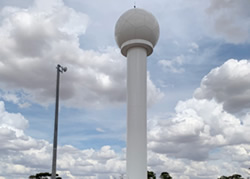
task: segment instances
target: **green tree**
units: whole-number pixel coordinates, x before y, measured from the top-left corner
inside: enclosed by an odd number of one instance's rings
[[[172,179],[172,178],[169,174],[168,172],[162,172],[160,176],[160,179]]]
[[[226,177],[228,176],[222,176],[219,178],[217,179],[245,179],[243,178],[242,177],[242,176],[238,174],[235,174],[231,176]]]
[[[242,175],[236,174],[233,175],[227,178],[232,179],[245,179],[240,176]]]
[[[156,179],[156,176],[154,172],[152,171],[148,171],[147,174],[147,178],[150,179]]]
[[[35,175],[33,175],[29,176],[29,179],[50,179],[51,178],[51,174],[47,172],[43,172],[45,173],[38,173]],[[60,178],[58,174],[56,174],[56,179],[62,179],[61,176]]]
[[[226,176],[221,176],[221,177],[217,179],[228,179],[228,177]]]

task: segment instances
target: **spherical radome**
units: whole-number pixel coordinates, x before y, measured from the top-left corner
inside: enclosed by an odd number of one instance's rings
[[[156,19],[151,13],[139,8],[134,8],[125,12],[118,20],[116,24],[115,31],[115,35],[116,41],[119,47],[121,48],[122,44],[130,40],[137,39],[145,40],[151,43],[153,47],[155,46],[158,40],[159,36],[159,25]]]

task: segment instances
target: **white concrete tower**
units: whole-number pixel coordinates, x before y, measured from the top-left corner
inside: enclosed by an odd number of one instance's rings
[[[117,22],[115,29],[115,35],[116,41],[121,50],[122,55],[127,56],[127,174],[127,179],[147,179],[147,56],[153,53],[153,48],[157,43],[159,36],[159,25],[155,17],[150,13],[142,9],[135,8],[129,10],[122,15]]]

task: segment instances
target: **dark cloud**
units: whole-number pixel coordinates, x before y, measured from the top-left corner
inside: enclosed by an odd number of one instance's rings
[[[211,2],[210,6],[207,10],[207,12],[212,20],[213,21],[212,23],[215,31],[218,35],[222,37],[227,41],[231,43],[240,43],[249,42],[250,25],[249,21],[250,13],[249,14],[250,2],[247,0],[241,0],[237,1],[229,0],[221,0],[219,1],[215,0],[211,0]]]

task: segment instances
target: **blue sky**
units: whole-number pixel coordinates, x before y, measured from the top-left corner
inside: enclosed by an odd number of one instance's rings
[[[175,178],[184,179],[212,179],[224,175],[238,173],[245,177],[249,176],[250,142],[249,138],[250,124],[249,110],[250,106],[250,53],[249,49],[250,35],[250,16],[249,12],[250,2],[246,0],[209,0],[205,1],[185,0],[126,1],[108,0],[109,1],[55,0],[2,0],[0,4],[0,152],[0,179],[26,178],[33,173],[51,171],[52,146],[53,136],[56,70],[57,63],[68,67],[68,72],[61,74],[59,128],[58,172],[63,178],[82,179],[112,179],[125,173],[126,125],[126,59],[121,55],[114,38],[114,26],[121,14],[135,5],[153,13],[160,25],[160,38],[147,62],[148,72],[148,170],[156,171],[157,175],[166,170]]]

